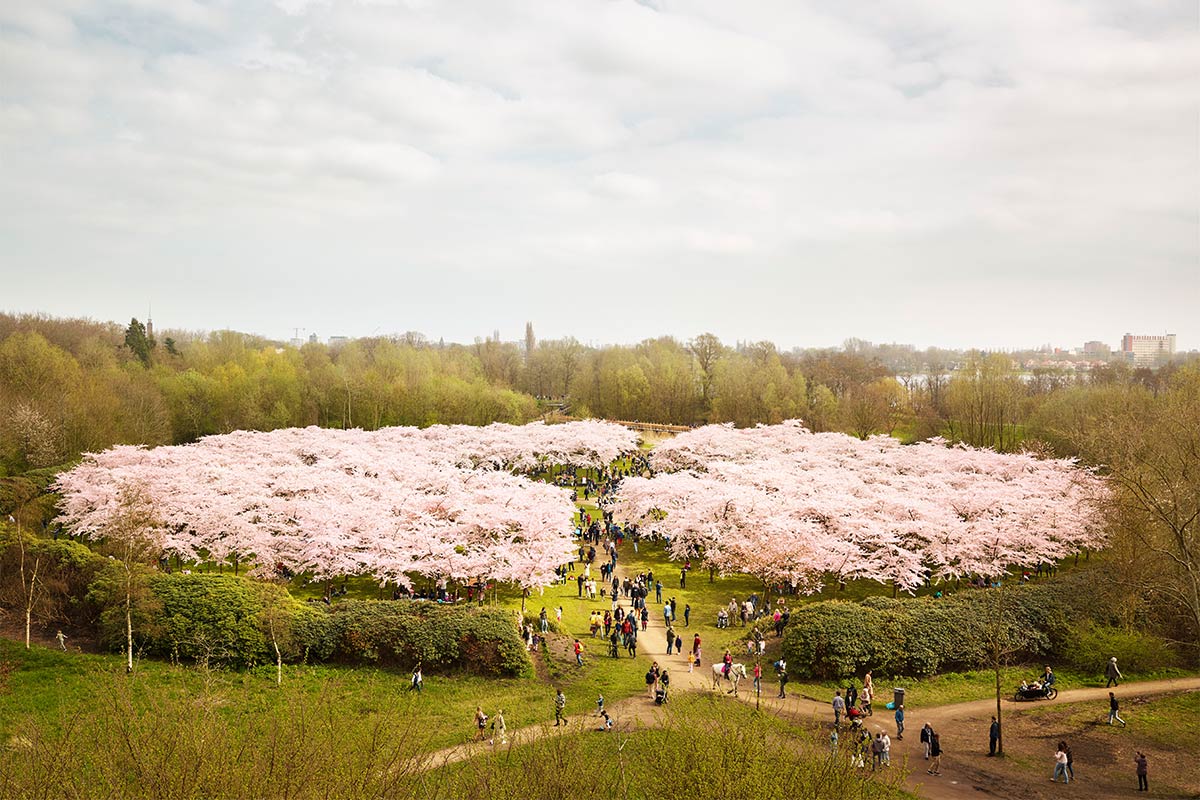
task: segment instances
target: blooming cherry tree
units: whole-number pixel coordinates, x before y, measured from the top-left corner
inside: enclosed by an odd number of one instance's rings
[[[510,581],[529,587],[551,583],[554,568],[571,557],[574,505],[569,493],[519,474],[552,462],[601,467],[636,447],[636,437],[622,427],[604,423],[576,422],[559,425],[436,426],[428,429],[392,428],[369,432],[305,428],[211,436],[189,445],[149,449],[125,446],[86,456],[81,464],[58,478],[56,488],[62,495],[62,521],[71,532],[100,536],[120,509],[122,487],[137,486],[154,510],[155,526],[164,550],[188,560],[253,561],[259,570],[270,571],[280,566],[325,580],[361,573],[410,587],[413,574],[437,579]]]
[[[1105,491],[1102,481],[1070,460],[1039,459],[1029,454],[1008,455],[934,441],[906,446],[887,436],[863,440],[837,433],[815,434],[794,422],[740,430],[728,425],[707,426],[681,435],[659,446],[651,455],[654,477],[625,479],[612,508],[618,521],[640,524],[645,532],[666,538],[675,557],[701,555],[708,565],[719,570],[748,572],[768,581],[783,581],[806,590],[819,586],[818,576],[889,581],[899,588],[913,589],[927,580],[973,575],[999,576],[1011,565],[1053,560],[1102,542],[1095,504]]]

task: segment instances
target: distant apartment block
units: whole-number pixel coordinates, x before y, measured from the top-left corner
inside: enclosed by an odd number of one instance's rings
[[[1111,346],[1103,342],[1093,340],[1086,342],[1083,347],[1083,355],[1107,357],[1111,354]]]
[[[1137,366],[1153,366],[1169,358],[1175,353],[1176,343],[1176,334],[1169,334],[1160,336],[1148,335],[1134,335],[1127,333],[1122,339],[1121,351],[1123,356]]]

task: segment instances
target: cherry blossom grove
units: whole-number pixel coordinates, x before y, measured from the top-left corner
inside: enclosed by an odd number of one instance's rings
[[[261,571],[279,565],[323,579],[362,573],[409,587],[412,574],[441,579],[510,581],[529,587],[550,583],[555,566],[567,560],[572,550],[574,504],[567,492],[511,471],[529,471],[550,463],[602,467],[636,446],[636,436],[622,427],[594,421],[557,425],[436,426],[428,429],[391,428],[372,431],[307,428],[208,436],[195,444],[148,449],[123,445],[88,457],[57,480],[64,525],[72,532],[100,538],[120,512],[124,490],[133,486],[151,507],[165,551],[189,560],[253,560]]]
[[[1105,490],[1102,480],[1068,460],[1041,459],[1029,454],[1008,454],[950,445],[941,439],[907,446],[890,437],[877,436],[864,441],[840,433],[812,433],[795,420],[784,424],[739,430],[727,425],[711,425],[683,434],[657,447],[650,457],[656,476],[625,479],[612,507],[617,521],[639,524],[645,533],[667,537],[674,558],[701,556],[713,569],[752,573],[767,582],[785,582],[808,592],[819,587],[822,579],[869,578],[910,590],[930,580],[972,575],[998,576],[1011,566],[1057,559],[1102,542],[1096,502]]]

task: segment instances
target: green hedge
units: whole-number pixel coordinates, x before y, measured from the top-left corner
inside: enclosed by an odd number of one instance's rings
[[[532,669],[511,612],[472,606],[445,606],[423,601],[345,601],[329,606],[297,602],[284,588],[244,577],[206,574],[155,574],[149,581],[149,590],[155,601],[138,637],[148,654],[182,660],[217,662],[243,667],[274,661],[273,639],[287,661],[366,663],[410,668],[420,660],[428,671],[460,670],[495,675],[520,675]],[[117,644],[123,642],[123,631],[106,629],[123,623],[123,613],[103,616],[102,639]]]
[[[1006,587],[1002,599],[991,590],[967,591],[943,598],[870,598],[861,603],[830,601],[803,606],[793,611],[782,648],[793,674],[823,679],[838,678],[871,669],[890,674],[918,677],[985,666],[988,658],[988,631],[1001,631],[1008,661],[1035,660],[1060,653],[1069,637],[1074,604],[1063,592],[1030,586]]]
[[[512,612],[483,607],[441,605],[425,601],[343,601],[333,606],[326,617],[331,630],[319,632],[309,652],[317,652],[316,644],[324,646],[332,639],[334,647],[327,657],[332,660],[351,663],[367,662],[409,667],[420,661],[429,669],[461,669],[488,674],[523,675],[532,669]]]
[[[1118,627],[1120,616],[1107,586],[1095,570],[1086,570],[1048,582],[983,590],[970,589],[939,598],[869,598],[861,602],[829,601],[800,606],[792,612],[782,648],[791,672],[796,676],[831,679],[860,674],[869,669],[885,674],[917,677],[989,666],[990,638],[1000,636],[1005,663],[1049,661],[1101,673],[1110,655],[1131,672],[1147,672],[1176,666],[1179,658],[1155,635]]]

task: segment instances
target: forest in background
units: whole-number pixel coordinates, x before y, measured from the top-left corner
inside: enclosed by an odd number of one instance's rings
[[[525,423],[553,410],[576,416],[688,425],[727,421],[742,426],[801,418],[814,431],[841,431],[862,437],[882,432],[911,442],[937,435],[1003,451],[1019,448],[1040,420],[1048,400],[1073,393],[1081,398],[1105,386],[1128,386],[1153,396],[1166,386],[1178,362],[1158,370],[1132,369],[1119,362],[1087,371],[1043,369],[1021,374],[1010,355],[909,348],[850,340],[840,349],[781,351],[768,341],[729,346],[707,332],[685,342],[665,336],[628,346],[589,347],[572,339],[537,341],[530,326],[523,344],[487,339],[466,345],[429,342],[419,334],[358,339],[335,345],[312,342],[298,347],[228,330],[201,334],[167,330],[157,339],[136,318],[127,326],[76,319],[0,314],[0,475],[54,466],[115,444],[179,444],[210,434],[300,426],[373,429],[394,425]]]

